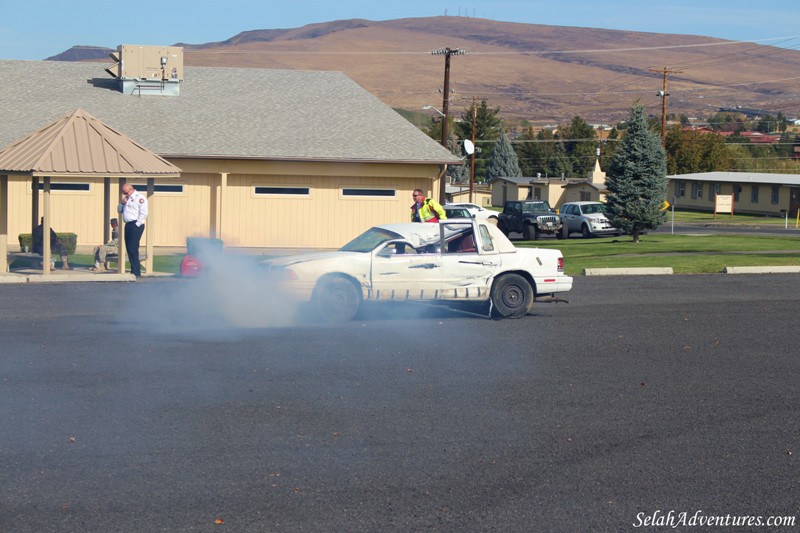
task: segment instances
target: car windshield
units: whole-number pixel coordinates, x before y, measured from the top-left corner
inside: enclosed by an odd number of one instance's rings
[[[550,211],[551,209],[549,203],[544,201],[540,202],[527,202],[523,204],[523,212],[527,213],[531,213],[545,211]]]
[[[385,229],[375,227],[360,235],[339,249],[340,251],[344,251],[365,253],[370,252],[383,243],[390,240],[399,239],[403,239],[400,234]]]
[[[605,204],[601,204],[587,204],[582,207],[583,214],[588,214],[605,213]]]
[[[466,208],[455,208],[445,207],[445,211],[448,218],[471,218],[471,214],[469,212]]]

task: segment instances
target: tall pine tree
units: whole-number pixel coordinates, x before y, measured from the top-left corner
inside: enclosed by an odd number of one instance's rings
[[[662,207],[666,197],[668,181],[666,175],[667,165],[665,152],[661,144],[660,136],[649,129],[643,105],[638,103],[632,107],[625,138],[613,158],[609,167],[606,185],[609,192],[607,196],[607,213],[611,223],[631,234],[634,242],[639,242],[639,236],[643,231],[656,228],[665,222],[666,214]]]
[[[513,148],[504,131],[501,131],[500,136],[495,143],[487,169],[487,180],[491,180],[498,177],[521,177],[522,173],[519,166],[516,153]]]

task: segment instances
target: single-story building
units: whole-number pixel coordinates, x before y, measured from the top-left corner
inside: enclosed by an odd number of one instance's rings
[[[710,211],[714,211],[715,194],[733,195],[734,213],[744,213],[783,216],[788,211],[792,217],[796,216],[800,207],[800,174],[779,174],[740,172],[706,172],[668,176],[669,182],[667,199],[678,208]]]
[[[606,189],[605,183],[606,175],[601,169],[597,159],[595,165],[587,179],[565,179],[532,177],[501,177],[493,179],[490,183],[492,188],[491,205],[499,207],[504,205],[506,200],[545,200],[554,208],[559,208],[563,203],[577,201],[605,201]]]
[[[469,185],[460,185],[452,184],[446,186],[446,195],[448,203],[466,203],[470,202]],[[491,205],[491,189],[484,186],[475,186],[473,187],[471,203],[487,207]]]
[[[166,63],[139,76],[111,79],[101,63],[0,60],[0,150],[79,108],[181,169],[180,178],[155,182],[153,245],[182,247],[190,236],[221,238],[228,247],[338,247],[372,225],[407,220],[412,191],[417,187],[435,195],[439,188],[441,164],[459,164],[461,160],[342,73],[240,68],[172,67],[172,50],[160,58]],[[106,214],[116,206],[117,197],[105,200],[115,205],[104,206],[102,176],[61,183],[56,175],[49,180],[53,198],[50,220],[55,231],[76,233],[79,245],[101,244],[107,225]],[[29,175],[11,173],[1,177],[7,188],[7,229],[10,243],[16,242],[16,235],[31,232],[34,186]],[[147,178],[127,180],[144,191]]]

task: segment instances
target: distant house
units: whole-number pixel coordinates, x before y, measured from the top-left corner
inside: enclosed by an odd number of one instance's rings
[[[729,137],[737,135],[750,142],[756,144],[771,144],[780,142],[781,138],[781,135],[767,134],[751,131],[742,131],[738,132],[719,132],[719,135],[725,137]]]
[[[779,216],[787,212],[796,217],[800,203],[800,174],[777,174],[738,172],[708,172],[668,176],[669,182],[667,199],[678,208],[713,211],[715,194],[734,195],[734,211],[741,213],[762,214]]]
[[[152,234],[155,246],[184,246],[188,236],[219,237],[230,247],[338,247],[374,224],[406,221],[412,190],[419,187],[430,194],[438,191],[440,164],[460,164],[459,159],[342,73],[244,68],[185,67],[166,69],[158,67],[141,75],[123,79],[110,78],[100,63],[0,60],[0,109],[4,109],[0,129],[0,150],[79,108],[181,169],[181,177],[166,184],[156,180],[154,210],[158,223]],[[101,243],[107,223],[104,216],[103,178],[86,179],[79,187],[59,183],[58,176],[51,176],[53,201],[52,226],[59,231],[77,233],[79,246]],[[8,210],[4,213],[12,243],[17,234],[31,232],[33,183],[29,177],[13,174],[0,177],[8,186]]]
[[[496,178],[490,182],[492,190],[492,206],[502,206],[508,200],[546,200],[553,208],[559,208],[564,202],[581,201],[605,201],[606,188],[605,184],[606,174],[602,170],[597,159],[595,165],[587,179],[559,179],[535,177],[536,178],[524,177],[519,178],[503,177]]]

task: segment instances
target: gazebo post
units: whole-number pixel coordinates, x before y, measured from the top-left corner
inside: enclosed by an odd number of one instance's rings
[[[38,176],[32,176],[32,198],[31,225],[30,230],[32,234],[34,228],[39,225],[40,214],[39,213],[39,180]]]
[[[119,225],[118,228],[119,233],[118,246],[118,260],[117,271],[120,275],[125,273],[126,254],[125,241],[125,222],[121,212],[119,213],[118,220]],[[123,186],[126,182],[125,178],[118,178],[118,203],[123,194],[122,189]]]
[[[110,239],[110,231],[109,227],[111,215],[111,180],[108,176],[102,179],[104,183],[103,196],[103,214],[104,218],[103,225],[103,244],[107,243]]]
[[[148,177],[147,180],[147,197],[149,206],[148,211],[148,218],[145,225],[146,239],[146,258],[144,262],[146,272],[151,276],[154,272],[153,268],[154,232],[152,228],[154,221],[154,210],[152,204],[154,193],[154,178]]]
[[[8,248],[8,175],[0,175],[0,275],[8,271],[8,260],[7,256]]]
[[[43,275],[50,276],[51,250],[51,246],[50,229],[51,225],[50,218],[50,196],[51,182],[49,177],[44,177],[43,220],[43,237],[42,260],[42,265]],[[38,196],[38,190],[37,190],[34,196]]]

